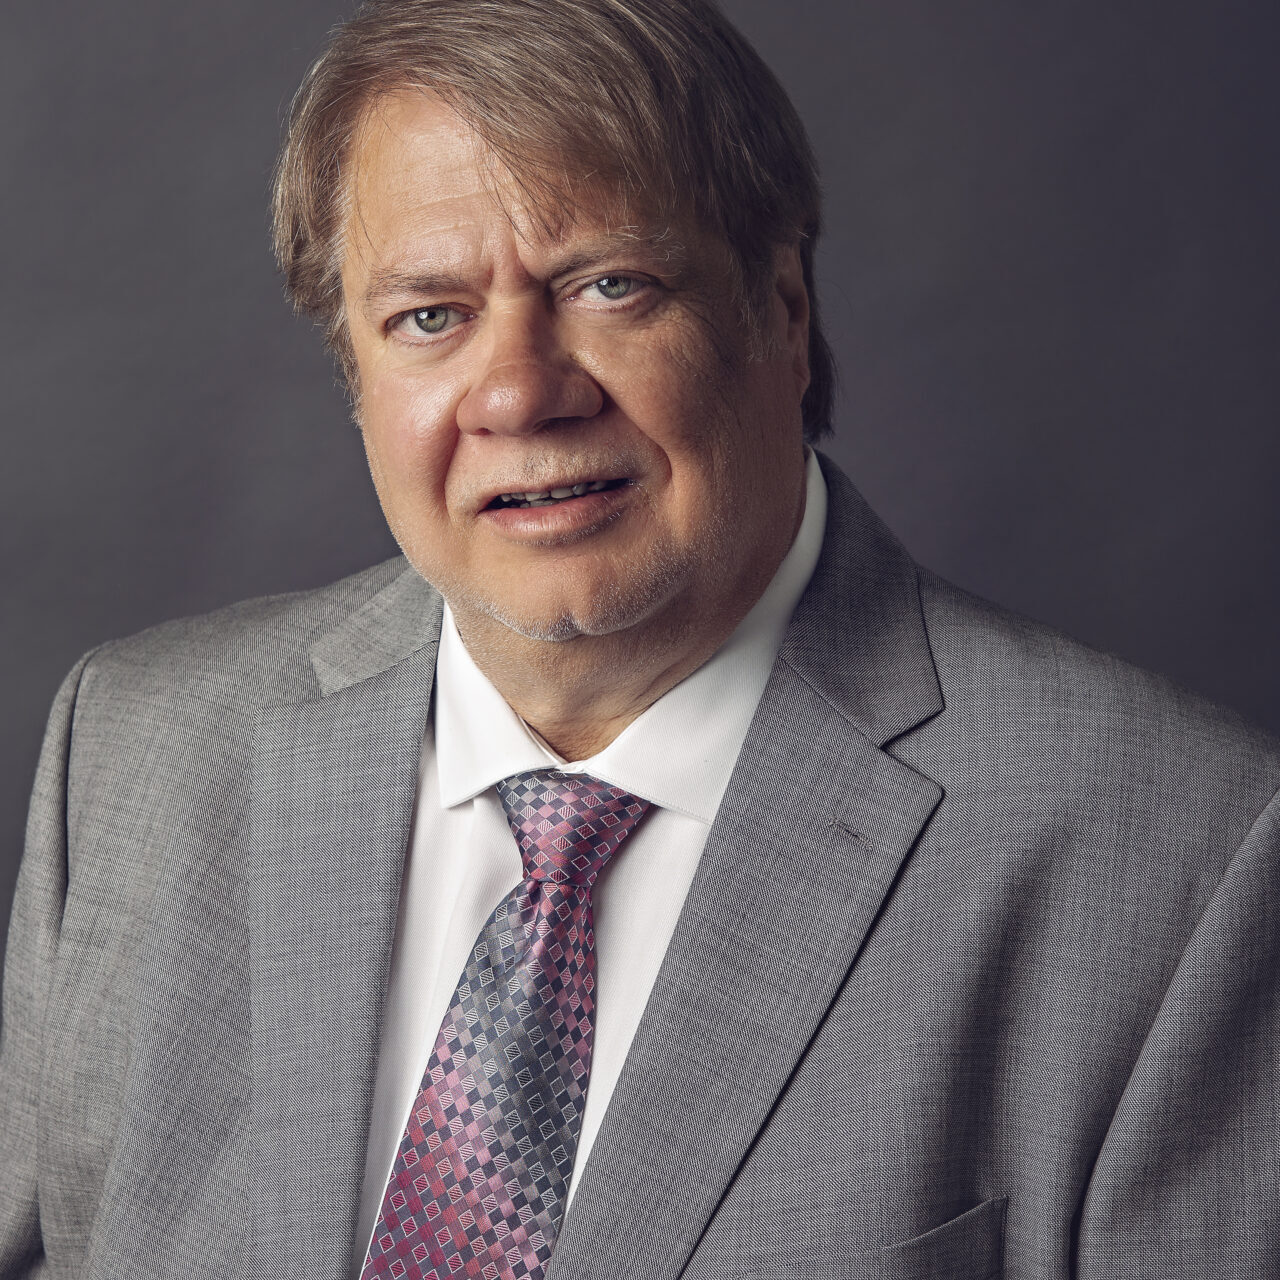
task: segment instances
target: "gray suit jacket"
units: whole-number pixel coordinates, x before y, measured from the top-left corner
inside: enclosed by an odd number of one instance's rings
[[[558,1245],[549,1280],[857,1280],[1280,1276],[1280,1084],[1276,1075],[1280,747],[1264,734],[1154,677],[972,598],[918,568],[828,462],[832,506],[823,557],[786,637]],[[38,781],[9,947],[1,1086],[0,1276],[336,1279],[349,1273],[382,1003],[441,614],[439,598],[398,560],[318,592],[253,602],[105,646],[77,666],[57,698]]]

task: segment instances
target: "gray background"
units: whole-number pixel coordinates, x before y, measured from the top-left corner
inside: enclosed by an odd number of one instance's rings
[[[726,7],[787,83],[809,125],[825,170],[829,228],[821,255],[822,299],[844,376],[839,436],[830,449],[919,558],[965,586],[1176,678],[1280,729],[1275,570],[1280,543],[1275,497],[1278,326],[1277,7],[1266,4],[886,0],[863,4],[730,0]],[[280,121],[294,86],[346,5],[302,0],[230,0],[194,7],[163,0],[72,1],[8,13],[1,50],[4,285],[2,368],[8,426],[0,519],[7,579],[0,642],[8,669],[0,779],[0,919],[4,919],[44,714],[61,675],[85,648],[160,620],[255,594],[317,585],[393,552],[319,338],[288,314],[269,256],[265,203]]]

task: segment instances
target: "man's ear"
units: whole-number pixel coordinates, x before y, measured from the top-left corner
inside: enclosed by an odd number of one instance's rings
[[[810,306],[798,244],[777,246],[774,256],[775,278],[775,295],[785,309],[785,333],[784,342],[796,378],[798,394],[802,397],[810,382],[809,353],[809,334]]]

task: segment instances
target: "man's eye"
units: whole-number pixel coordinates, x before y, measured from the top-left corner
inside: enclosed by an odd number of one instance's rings
[[[602,277],[593,283],[591,287],[596,289],[603,298],[610,300],[620,300],[633,292],[638,286],[639,282],[635,278],[619,275]]]
[[[405,324],[411,331],[415,330],[430,335],[437,335],[452,327],[460,318],[459,313],[450,307],[437,306],[417,309],[409,313],[405,318]]]

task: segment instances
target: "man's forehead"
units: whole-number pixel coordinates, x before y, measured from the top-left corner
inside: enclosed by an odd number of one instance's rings
[[[395,225],[404,232],[438,240],[440,254],[458,254],[467,236],[461,233],[483,205],[524,245],[549,259],[631,249],[674,264],[699,235],[688,210],[662,208],[624,183],[576,166],[572,157],[558,156],[514,171],[467,121],[436,95],[415,87],[381,93],[366,109],[354,137],[348,167],[347,239],[370,249],[370,231]]]

